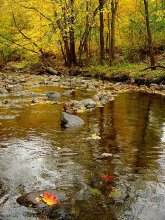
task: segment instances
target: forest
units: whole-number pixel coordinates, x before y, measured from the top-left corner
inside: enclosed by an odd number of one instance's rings
[[[156,55],[164,53],[165,37],[165,0],[159,0],[87,0],[83,1],[79,0],[42,0],[38,1],[34,0],[1,0],[0,35],[0,64],[2,68],[7,63],[19,63],[18,67],[24,67],[30,64],[41,62],[47,66],[75,66],[79,67],[90,66],[99,66],[98,70],[102,69],[104,71],[113,66],[125,66],[129,63],[147,63],[144,67],[152,67],[150,69],[163,68],[163,55],[160,60]]]
[[[165,99],[165,0],[0,0],[0,149],[0,220],[7,220],[165,220]]]

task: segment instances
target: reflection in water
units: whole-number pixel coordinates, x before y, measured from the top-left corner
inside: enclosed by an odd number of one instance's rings
[[[164,194],[165,168],[164,162],[165,154],[165,103],[163,97],[153,95],[135,94],[122,94],[113,101],[109,103],[103,108],[98,108],[90,112],[83,113],[80,115],[85,121],[85,126],[76,130],[72,129],[65,130],[60,127],[60,118],[61,106],[57,105],[39,104],[16,109],[16,113],[20,116],[9,120],[4,119],[0,121],[0,135],[1,139],[0,146],[0,165],[1,169],[0,173],[1,179],[6,185],[6,194],[0,199],[1,205],[0,219],[50,219],[45,216],[40,216],[34,211],[18,205],[15,201],[20,194],[32,191],[52,188],[64,191],[69,194],[68,198],[74,198],[76,202],[74,204],[70,204],[72,216],[70,217],[66,216],[62,210],[59,214],[60,217],[51,217],[55,219],[123,219],[156,219],[160,220],[165,218],[165,198]],[[93,182],[96,188],[101,189],[101,175],[108,173],[117,177],[112,185],[119,191],[118,195],[111,198],[105,192],[101,197],[91,195],[91,182]],[[100,154],[105,153],[112,153],[112,158],[105,160],[99,160]],[[87,140],[90,135],[95,133],[101,136],[101,140]]]

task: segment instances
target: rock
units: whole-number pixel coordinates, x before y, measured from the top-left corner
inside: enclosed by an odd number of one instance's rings
[[[88,109],[93,108],[97,107],[96,106],[96,102],[91,99],[85,99],[80,101],[76,104],[78,108],[80,108],[84,106],[84,107]]]
[[[75,115],[71,115],[65,112],[62,112],[61,121],[61,123],[62,127],[66,128],[71,127],[75,127],[82,126],[84,123],[84,121],[79,117]]]
[[[160,85],[156,88],[160,91],[165,90],[165,85]]]
[[[98,95],[94,95],[93,97],[93,101],[99,101],[100,99]]]
[[[112,155],[111,153],[103,153],[100,157],[96,158],[102,160],[103,159],[107,159],[113,156]]]
[[[5,192],[5,186],[3,182],[1,180],[0,182],[0,198]]]
[[[60,76],[56,76],[52,78],[51,81],[54,82],[58,82],[62,79],[61,78]]]
[[[151,82],[150,87],[158,87],[158,84],[154,83],[152,83]]]
[[[20,83],[26,83],[26,79],[22,78],[21,80],[20,78]]]
[[[52,91],[48,92],[47,93],[47,97],[50,99],[56,99],[61,97],[60,93]]]
[[[67,90],[62,94],[65,96],[71,96],[75,94],[75,91],[73,90]]]
[[[49,192],[47,193],[56,195],[59,202],[63,201],[67,199],[65,193],[60,191],[54,190],[53,189],[51,190],[40,191],[32,192],[28,193],[21,196],[16,199],[17,203],[23,206],[33,208],[38,208],[53,207],[55,206],[50,206],[47,204],[42,200],[42,196],[44,192]],[[54,205],[57,206],[58,206],[58,204]]]
[[[0,90],[0,94],[7,94],[8,92],[5,88],[1,88]]]
[[[109,92],[103,91],[104,92],[99,92],[98,95],[100,99],[100,102],[103,104],[107,103],[108,101],[109,103],[110,97],[111,94]]]
[[[47,70],[48,73],[54,75],[58,75],[59,74],[58,71],[57,71],[51,67],[48,67]]]

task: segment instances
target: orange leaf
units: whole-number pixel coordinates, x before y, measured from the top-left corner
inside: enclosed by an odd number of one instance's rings
[[[108,182],[114,179],[115,177],[108,174],[106,174],[102,176],[102,179],[106,182]]]
[[[57,200],[57,196],[55,194],[47,193],[49,192],[44,192],[43,195],[42,199],[46,204],[50,206],[55,205],[60,201]]]

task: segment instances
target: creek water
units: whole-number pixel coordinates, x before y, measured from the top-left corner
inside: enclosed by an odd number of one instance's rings
[[[59,87],[45,86],[30,87],[27,93],[21,95],[15,94],[1,97],[1,100],[14,100],[14,105],[8,108],[0,107],[0,179],[4,185],[5,191],[0,198],[0,219],[5,220],[43,220],[50,219],[109,220],[121,219],[128,220],[134,219],[143,220],[161,220],[165,219],[165,105],[165,98],[162,96],[137,93],[124,93],[117,96],[114,101],[107,103],[104,107],[96,109],[79,114],[86,124],[80,128],[72,129],[63,129],[60,124],[60,119],[62,104],[50,104],[46,103],[29,105],[30,99],[29,92],[42,95],[44,91],[53,89],[60,92],[65,90]],[[40,214],[34,209],[24,207],[17,204],[16,199],[22,194],[47,189],[57,189],[69,195],[65,204],[58,210],[49,215]],[[88,92],[77,87],[75,95],[71,98],[82,100],[81,99],[92,96],[94,92]],[[111,183],[113,190],[108,190],[104,185],[102,178],[103,174],[109,174],[116,177]],[[112,156],[103,160],[99,159],[103,153],[111,153]],[[102,138],[97,140],[90,138],[94,134]],[[59,100],[63,101],[70,99],[65,97]]]

